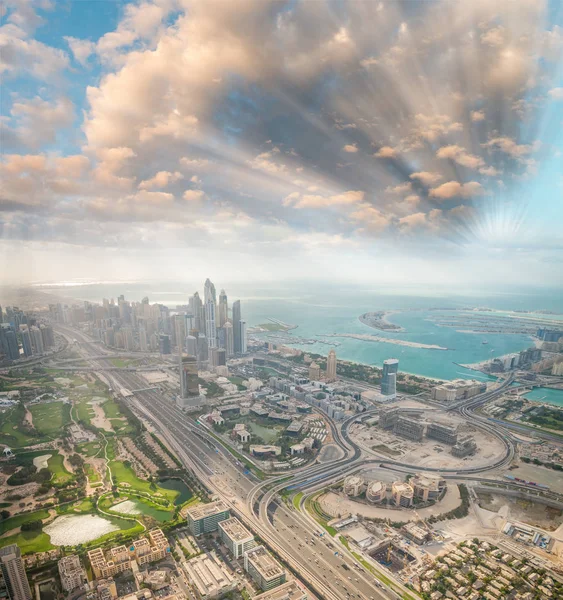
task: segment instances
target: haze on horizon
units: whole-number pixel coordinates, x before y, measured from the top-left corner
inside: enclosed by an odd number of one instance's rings
[[[511,284],[563,288],[563,3],[545,0],[451,2],[242,0],[235,2],[164,0],[129,2],[7,0],[0,29],[3,87],[1,99],[0,281],[5,284],[81,280],[154,280],[292,281],[375,282],[388,285],[500,289]]]

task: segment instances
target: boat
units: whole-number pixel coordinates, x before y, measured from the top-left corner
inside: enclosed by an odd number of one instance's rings
[[[489,342],[487,340],[483,340],[482,343],[483,345],[487,345]]]

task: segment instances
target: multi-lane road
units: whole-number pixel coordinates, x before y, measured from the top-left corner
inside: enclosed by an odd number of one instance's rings
[[[138,392],[128,400],[135,411],[154,426],[174,449],[182,463],[213,493],[222,498],[241,519],[320,597],[329,600],[348,600],[353,597],[380,600],[400,597],[397,592],[408,592],[398,581],[394,590],[382,587],[372,574],[364,570],[347,550],[328,536],[318,537],[323,530],[310,516],[295,510],[281,499],[277,492],[288,486],[309,490],[325,485],[362,466],[382,462],[388,467],[425,469],[386,459],[362,458],[362,450],[348,435],[348,426],[359,417],[353,417],[339,426],[329,420],[335,442],[343,451],[343,457],[329,463],[307,466],[292,473],[259,481],[226,448],[207,432],[205,428],[191,419],[176,406],[172,398],[166,398],[158,391],[150,389]],[[98,368],[115,389],[137,390],[146,388],[146,381],[136,372],[114,368],[109,360],[113,354],[92,341],[88,336],[74,329],[58,326],[59,331],[69,340],[78,339],[77,349],[95,372]],[[486,420],[471,413],[471,409],[503,392],[512,381],[505,381],[498,389],[483,395],[477,400],[457,408],[469,421],[502,439],[506,450],[504,456],[493,464],[471,469],[454,469],[451,473],[466,477],[501,466],[511,461],[514,454],[514,439],[501,429],[492,427]]]

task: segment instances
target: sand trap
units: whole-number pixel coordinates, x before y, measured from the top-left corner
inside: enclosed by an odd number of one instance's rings
[[[142,514],[136,502],[129,500],[127,500],[112,506],[110,510],[121,514],[130,515],[135,515]]]
[[[49,535],[51,539],[51,543],[58,546],[65,545],[76,545],[94,540],[108,533],[119,530],[119,527],[102,517],[95,515],[64,515],[57,518],[51,523],[44,527],[43,531]]]
[[[38,456],[33,459],[33,465],[39,470],[43,469],[48,468],[48,459],[51,458],[52,454],[46,454],[44,455]]]

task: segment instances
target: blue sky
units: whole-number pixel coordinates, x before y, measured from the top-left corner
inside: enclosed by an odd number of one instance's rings
[[[0,243],[3,281],[21,282],[84,278],[177,278],[189,264],[190,277],[214,276],[232,279],[312,278],[355,282],[374,272],[380,282],[495,287],[526,281],[533,285],[563,285],[563,11],[561,3],[524,0],[517,2],[316,2],[245,0],[236,3],[165,0],[130,2],[11,0],[4,4],[1,29],[3,93],[0,100],[2,134]]]

